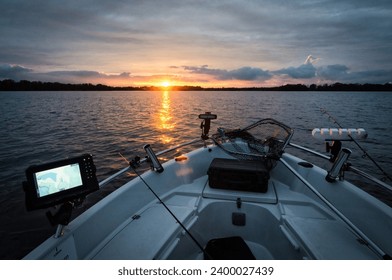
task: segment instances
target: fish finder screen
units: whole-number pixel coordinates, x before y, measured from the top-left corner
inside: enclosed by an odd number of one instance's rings
[[[34,173],[34,175],[38,197],[42,197],[77,187],[83,185],[81,173],[80,168],[78,163],[75,163],[51,169]]]

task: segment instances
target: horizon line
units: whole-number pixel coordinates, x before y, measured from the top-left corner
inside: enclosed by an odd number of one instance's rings
[[[362,84],[358,83],[342,83],[338,82],[331,84],[326,83],[324,84],[285,84],[278,86],[271,86],[235,87],[231,86],[227,87],[209,87],[185,85],[161,86],[152,85],[136,86],[112,86],[99,83],[98,84],[86,83],[69,83],[55,82],[33,81],[24,80],[16,81],[9,79],[0,80],[0,91],[15,91],[20,90],[27,91],[50,90],[63,90],[68,91],[75,90],[99,90],[104,91],[121,90],[141,90],[160,91],[164,90],[181,91],[233,90],[245,90],[266,91],[270,90],[303,91],[321,91],[325,90],[348,91],[360,91],[392,91],[392,83],[390,82],[384,84],[370,83],[366,83]]]

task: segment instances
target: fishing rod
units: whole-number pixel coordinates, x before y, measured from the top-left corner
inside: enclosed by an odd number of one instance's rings
[[[167,211],[181,227],[188,235],[204,254],[208,259],[212,259],[210,255],[208,253],[203,247],[190,232],[185,226],[176,216],[159,196],[144,179],[141,175],[136,169],[135,163],[132,161],[128,161],[120,152],[119,155],[126,161],[127,161],[130,167],[137,176],[149,190],[155,197],[159,202]],[[154,155],[154,157],[149,159],[154,160],[156,157],[154,153],[149,145],[145,145],[145,149],[149,156]],[[161,169],[158,168],[157,172],[159,173],[163,172],[163,168]],[[160,162],[159,165],[160,167]]]
[[[200,114],[198,118],[203,120],[200,126],[201,130],[202,128],[202,133],[201,138],[198,138],[185,143],[180,144],[162,151],[158,152],[153,156],[149,158],[150,160],[156,156],[159,156],[172,151],[176,150],[185,146],[191,145],[199,142],[202,141],[204,142],[204,146],[206,147],[206,142],[209,138],[208,134],[210,129],[211,120],[216,119],[218,115],[214,114],[209,113],[211,112],[207,112],[204,114]],[[101,188],[109,183],[119,176],[128,171],[132,167],[128,166],[120,170],[114,174],[100,182],[99,183],[99,187]],[[148,158],[141,159],[140,158],[136,161],[140,164],[148,160],[146,159]]]
[[[368,157],[383,174],[385,177],[391,181],[392,181],[392,179],[382,168],[367,152],[349,133],[348,136],[363,152],[365,157]],[[343,128],[335,118],[325,109],[320,107],[320,111],[328,116],[329,120],[330,120],[334,121],[332,122],[339,126],[339,128]]]
[[[123,174],[131,169],[131,168],[128,164],[128,166],[118,171],[114,174],[105,179],[100,182],[99,183],[99,187],[102,188],[103,187],[115,179],[119,176]],[[191,145],[199,142],[203,141],[202,139],[198,138],[188,142],[180,144],[162,151],[156,153],[156,156],[159,156],[169,152],[171,152],[185,146]],[[138,163],[140,164],[146,162],[147,160],[147,158],[142,158],[144,159],[138,159]]]
[[[367,246],[380,256],[381,259],[388,260],[392,257],[385,252],[376,244],[363,232],[353,223],[341,212],[325,197],[307,180],[300,174],[287,162],[283,158],[279,158],[279,161],[294,175],[307,187],[320,199],[353,231],[364,243]]]

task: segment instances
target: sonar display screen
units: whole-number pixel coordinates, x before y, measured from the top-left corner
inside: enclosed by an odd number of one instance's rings
[[[60,167],[54,168],[47,170],[34,173],[35,180],[36,184],[37,194],[38,197],[42,197],[60,192],[66,190],[74,188],[82,185],[82,178],[80,168],[78,162],[73,164],[65,165]]]

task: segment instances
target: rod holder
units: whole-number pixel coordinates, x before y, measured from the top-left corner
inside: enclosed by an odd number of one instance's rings
[[[56,229],[56,234],[55,232],[54,238],[57,239],[63,236],[64,235],[65,225],[59,224]]]
[[[344,165],[349,157],[352,151],[346,148],[343,148],[339,153],[333,165],[328,173],[329,174],[325,177],[326,181],[330,182],[334,182],[338,177],[341,172]]]
[[[161,164],[158,159],[156,155],[149,144],[148,144],[144,146],[144,150],[145,150],[151,162],[152,168],[159,173],[162,173],[164,170],[163,166]]]

